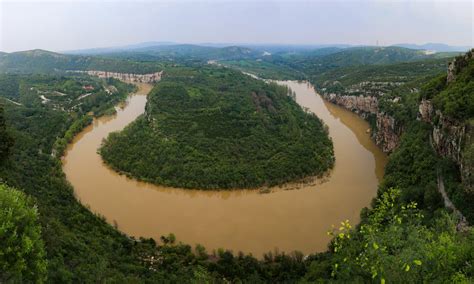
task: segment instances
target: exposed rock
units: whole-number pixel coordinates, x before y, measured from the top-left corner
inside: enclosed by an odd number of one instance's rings
[[[433,125],[432,137],[434,146],[438,154],[442,156],[450,159],[458,165],[461,173],[462,180],[465,185],[467,190],[472,192],[474,191],[474,187],[472,183],[472,173],[474,169],[472,167],[464,156],[464,147],[471,147],[472,141],[472,129],[468,124],[460,123],[445,116],[441,112],[437,110],[435,115],[439,118],[437,123]]]
[[[378,112],[378,101],[376,97],[368,96],[339,96],[333,93],[323,95],[327,100],[336,104],[342,106],[347,109],[358,113],[361,112],[375,114]]]
[[[441,111],[434,109],[430,100],[423,99],[419,106],[419,116],[422,120],[431,124],[433,128],[431,136],[434,148],[439,155],[449,159],[456,163],[460,170],[463,183],[468,191],[474,191],[473,178],[472,173],[474,170],[472,165],[468,163],[469,159],[464,156],[466,152],[465,149],[472,147],[473,140],[473,127],[468,123],[460,122],[443,115]]]
[[[447,77],[447,83],[449,83],[456,80],[456,76],[462,68],[468,65],[468,61],[472,59],[474,56],[474,49],[472,49],[465,54],[460,56],[457,56],[454,60],[450,62],[448,66]]]
[[[397,125],[396,120],[392,117],[386,114],[379,112],[378,103],[378,98],[371,96],[340,96],[333,93],[328,94],[323,94],[323,96],[326,100],[344,107],[345,108],[359,114],[361,117],[366,118],[370,115],[376,115],[376,127],[373,131],[372,136],[377,144],[384,152],[388,153],[392,152],[396,148],[397,148],[400,142],[400,136],[402,131],[401,127]]]
[[[377,113],[376,118],[376,128],[374,134],[375,141],[378,146],[382,148],[383,152],[387,153],[391,152],[399,146],[401,133],[403,129],[397,125],[396,120],[392,116],[382,113]]]
[[[437,123],[432,122],[433,126],[432,139],[433,137],[434,146],[439,154],[445,157],[449,157],[450,158],[457,163],[461,163],[461,153],[462,143],[465,136],[465,132],[466,128],[465,125],[461,125],[445,116],[438,110],[435,112],[438,119]]]
[[[100,78],[113,78],[129,82],[144,83],[153,83],[158,81],[162,78],[163,71],[147,74],[120,73],[114,72],[101,71],[91,70],[86,71],[75,71],[78,72],[85,73],[92,76],[97,76]]]
[[[455,63],[456,59],[451,62],[450,62],[448,66],[447,77],[447,83],[449,83],[455,80]]]
[[[433,117],[433,108],[432,104],[430,100],[422,99],[419,106],[419,117],[422,121],[427,122],[431,122]]]

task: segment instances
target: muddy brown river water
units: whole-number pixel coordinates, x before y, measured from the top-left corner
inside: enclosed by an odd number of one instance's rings
[[[324,182],[301,185],[296,190],[284,190],[295,186],[293,185],[273,189],[271,193],[261,194],[257,190],[211,191],[188,190],[158,186],[130,179],[113,171],[104,164],[97,152],[102,140],[111,132],[121,130],[145,111],[146,97],[152,86],[140,83],[138,92],[130,96],[125,104],[117,107],[117,115],[97,119],[79,134],[69,146],[63,161],[63,170],[74,188],[77,198],[94,212],[104,216],[109,223],[118,225],[120,230],[132,236],[152,237],[156,239],[165,234],[174,233],[178,240],[193,245],[198,243],[205,246],[208,251],[219,248],[231,249],[235,252],[241,251],[261,257],[264,252],[277,250],[288,252],[297,250],[307,253],[325,251],[330,238],[325,234],[331,227],[347,219],[354,223],[358,222],[361,208],[369,206],[371,200],[376,194],[377,186],[383,175],[386,157],[370,138],[367,132],[369,124],[353,113],[325,101],[317,94],[308,82],[281,81],[296,92],[297,102],[318,115],[327,125],[334,144],[336,163]]]

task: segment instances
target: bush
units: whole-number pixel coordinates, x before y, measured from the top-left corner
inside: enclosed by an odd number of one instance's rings
[[[34,282],[41,282],[45,280],[47,264],[45,258],[45,254],[43,242],[41,238],[41,228],[38,222],[38,212],[31,199],[27,198],[25,194],[0,183],[0,282]]]

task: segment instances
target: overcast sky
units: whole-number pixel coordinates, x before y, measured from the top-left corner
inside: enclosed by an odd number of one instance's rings
[[[391,0],[364,1],[360,0],[340,1],[242,1],[238,0],[228,1],[102,1],[44,1],[0,0],[0,50],[7,52],[39,48],[55,51],[60,51],[87,48],[116,46],[151,41],[167,41],[183,43],[270,43],[293,44],[329,44],[340,43],[374,45],[388,45],[398,43],[418,43],[436,42],[454,45],[462,45],[473,46],[473,20],[474,8],[471,0],[449,1],[407,0],[409,1]]]

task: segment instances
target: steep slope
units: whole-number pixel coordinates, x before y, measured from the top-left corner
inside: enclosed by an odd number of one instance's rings
[[[447,188],[448,195],[457,207],[464,213],[471,223],[474,222],[474,107],[474,49],[462,56],[458,56],[450,63],[447,74],[436,78],[423,88],[421,93],[422,99],[419,108],[420,118],[432,125],[431,141],[438,154],[454,163],[460,172],[461,186],[452,186]]]

